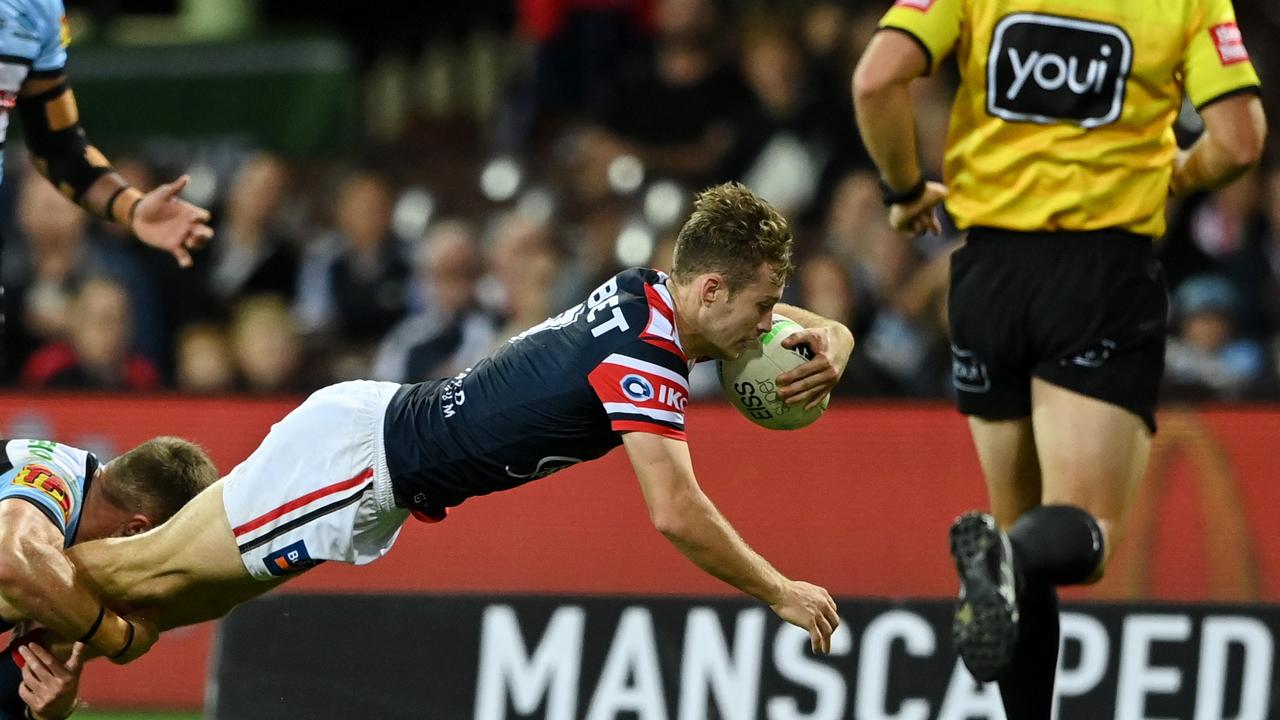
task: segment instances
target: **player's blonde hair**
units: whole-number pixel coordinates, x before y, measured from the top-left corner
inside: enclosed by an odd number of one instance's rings
[[[718,272],[725,276],[730,292],[743,288],[754,280],[761,264],[769,265],[774,284],[783,285],[793,268],[792,257],[793,236],[786,220],[768,203],[737,182],[729,182],[706,189],[696,196],[693,213],[680,230],[676,240],[672,273],[677,282],[688,282],[701,273]]]
[[[156,526],[165,522],[185,504],[218,479],[217,469],[201,447],[183,439],[170,436],[160,436],[147,441],[111,461],[104,469],[103,494],[118,508],[131,512],[140,512],[148,516]]]

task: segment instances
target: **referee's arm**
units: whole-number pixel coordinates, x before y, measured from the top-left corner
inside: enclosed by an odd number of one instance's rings
[[[883,181],[894,191],[906,191],[918,182],[922,175],[918,159],[915,112],[908,87],[912,80],[928,72],[928,59],[917,43],[901,31],[883,30],[874,35],[856,68],[852,82],[857,124],[867,150],[881,173]]]
[[[932,209],[946,197],[946,187],[939,183],[925,182],[919,162],[916,119],[908,85],[929,70],[929,59],[916,40],[902,31],[887,27],[873,37],[856,68],[852,83],[857,124],[867,151],[880,172],[886,203],[890,205],[890,224],[899,231],[918,234],[928,231],[940,232],[940,225]]]
[[[1203,190],[1213,190],[1229,183],[1242,175],[1257,164],[1263,152],[1267,128],[1261,101],[1256,94],[1233,94],[1199,109],[1206,129],[1188,150],[1178,152],[1171,182],[1172,193],[1180,196]]]

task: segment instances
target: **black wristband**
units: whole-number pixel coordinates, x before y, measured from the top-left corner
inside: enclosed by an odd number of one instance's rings
[[[97,617],[86,633],[83,634],[78,640],[78,642],[87,643],[97,632],[105,618],[106,612],[105,606],[101,605]]]
[[[914,202],[924,195],[927,179],[922,175],[916,184],[904,191],[896,192],[881,178],[878,183],[883,203],[887,207],[897,204],[904,204]]]
[[[137,209],[143,199],[141,195],[135,199],[130,206],[127,216],[127,223],[130,228],[132,228]]]
[[[126,621],[128,629],[126,642],[120,650],[110,656],[109,659],[113,661],[121,657],[130,649],[135,637],[135,628],[132,622]]]
[[[113,219],[112,209],[115,202],[130,186],[126,184],[119,187],[110,195],[105,204],[101,216],[109,221]]]

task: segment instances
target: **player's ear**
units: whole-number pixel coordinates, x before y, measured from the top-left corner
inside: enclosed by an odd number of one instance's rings
[[[122,537],[126,537],[143,533],[153,528],[154,524],[147,515],[139,513],[135,513],[128,518],[120,527],[116,536]]]
[[[719,298],[721,294],[727,291],[727,285],[724,276],[715,272],[702,274],[698,279],[700,298],[703,304],[712,304]]]

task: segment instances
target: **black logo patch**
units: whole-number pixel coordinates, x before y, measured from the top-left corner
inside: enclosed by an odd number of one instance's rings
[[[1090,128],[1112,123],[1120,117],[1133,55],[1132,43],[1126,32],[1116,25],[1035,13],[1017,13],[1005,17],[997,25],[993,34],[987,69],[987,111],[1007,121],[1047,124],[1064,122]]]
[[[952,345],[952,378],[954,387],[959,391],[974,393],[984,393],[990,391],[991,383],[985,364],[971,352]]]

